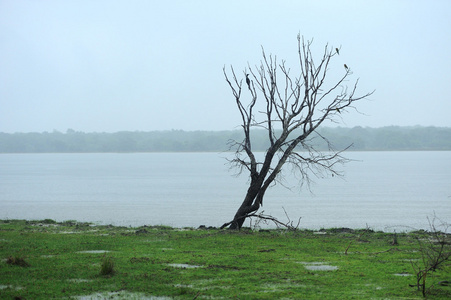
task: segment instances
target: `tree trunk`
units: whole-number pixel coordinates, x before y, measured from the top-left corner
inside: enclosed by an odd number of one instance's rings
[[[230,226],[229,229],[237,230],[241,229],[242,226],[248,214],[253,213],[251,212],[257,211],[260,205],[258,203],[254,203],[254,205],[245,205],[247,199],[245,199],[240,207],[237,211],[234,217],[233,221]]]
[[[229,229],[234,230],[240,230],[246,218],[246,215],[249,214],[245,212],[245,210],[240,207],[236,213],[234,217],[234,221],[231,224],[229,228]]]
[[[265,179],[270,169],[271,162],[274,156],[276,147],[272,146],[267,152],[265,156],[265,160],[263,165],[260,171],[260,173],[256,171],[251,173],[251,182],[245,198],[242,204],[235,214],[233,221],[228,229],[241,229],[247,215],[258,210],[261,206],[263,197],[267,187],[275,178],[271,178],[265,182]]]
[[[259,174],[254,177],[246,194],[246,196],[243,202],[237,211],[231,224],[229,229],[241,229],[242,226],[245,220],[247,215],[258,210],[261,203],[257,200],[263,184],[264,180],[264,174]]]

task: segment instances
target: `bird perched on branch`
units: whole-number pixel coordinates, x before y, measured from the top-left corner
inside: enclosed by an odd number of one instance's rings
[[[339,55],[339,49],[337,48],[335,49],[337,54]]]
[[[246,82],[248,86],[249,90],[250,88],[250,80],[248,76],[250,75],[248,74],[246,74]]]
[[[345,69],[348,70],[349,69],[347,65],[345,63],[344,65]]]

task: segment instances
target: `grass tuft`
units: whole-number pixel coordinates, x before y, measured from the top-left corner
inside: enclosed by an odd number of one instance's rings
[[[25,258],[18,256],[9,256],[6,261],[7,264],[19,266],[24,267],[29,267],[30,265],[25,259]]]
[[[100,275],[105,276],[110,276],[114,275],[115,271],[114,263],[111,257],[104,256],[101,263],[100,274]]]

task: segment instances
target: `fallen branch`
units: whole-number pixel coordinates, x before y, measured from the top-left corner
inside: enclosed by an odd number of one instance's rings
[[[244,218],[253,217],[266,221],[271,221],[278,227],[276,228],[284,227],[289,230],[295,231],[298,230],[299,225],[300,223],[301,217],[299,218],[297,223],[295,227],[294,224],[289,217],[287,213],[283,207],[286,217],[287,215],[288,221],[289,222],[284,223],[280,221],[276,218],[270,215],[266,215],[262,212],[258,214],[252,213],[246,215],[235,219],[222,225],[219,229],[223,229],[233,223],[240,219]]]

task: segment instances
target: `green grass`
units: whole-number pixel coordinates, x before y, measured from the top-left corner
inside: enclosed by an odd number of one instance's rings
[[[31,221],[8,220],[0,222],[0,299],[12,299],[17,296],[26,299],[48,299],[53,298],[74,299],[78,296],[96,295],[101,292],[107,298],[140,299],[153,296],[181,299],[394,299],[422,299],[422,294],[408,284],[416,284],[412,262],[421,258],[415,233],[397,234],[398,245],[392,245],[393,234],[360,230],[348,232],[337,230],[325,230],[320,234],[308,230],[298,232],[274,231],[255,232],[248,230],[237,232],[218,230],[173,229],[168,227],[147,227],[133,228],[106,226],[99,226],[71,221],[60,223]],[[438,281],[451,280],[451,267],[448,262],[443,269],[436,272],[428,279],[428,285],[435,285],[429,292],[428,299],[451,299],[451,287],[437,285]],[[339,267],[334,271],[311,270],[311,266],[322,265]],[[26,267],[9,263],[8,258],[19,258],[28,263]]]

